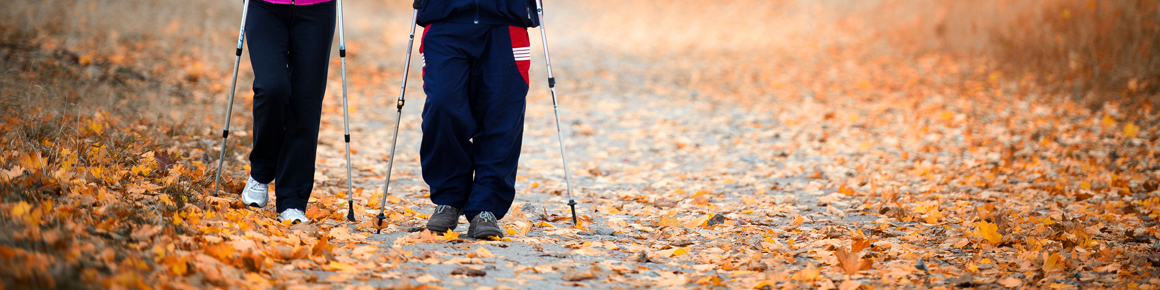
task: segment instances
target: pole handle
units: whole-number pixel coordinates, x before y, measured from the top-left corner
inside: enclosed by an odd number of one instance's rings
[[[421,9],[422,7],[422,0],[415,0],[413,3],[413,8],[416,9]]]

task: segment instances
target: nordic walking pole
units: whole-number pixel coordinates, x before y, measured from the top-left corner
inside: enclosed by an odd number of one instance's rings
[[[577,203],[574,201],[570,178],[570,173],[567,161],[567,157],[563,138],[556,94],[555,85],[555,80],[552,71],[548,46],[546,36],[542,4],[542,0],[536,0],[537,9],[537,13],[540,21],[539,25],[547,68],[548,82],[551,92],[558,136],[564,172],[565,172],[566,183],[569,200],[568,204],[571,208],[571,211],[574,224],[578,224],[575,207]]]
[[[350,133],[349,126],[349,112],[347,98],[347,88],[346,65],[345,57],[346,57],[344,34],[342,0],[337,0],[337,18],[339,30],[340,46],[339,52],[341,64],[341,73],[343,94],[342,95],[344,123],[344,136],[346,151],[346,167],[348,184],[347,188],[348,202],[348,211],[347,220],[352,222],[356,221],[353,206],[353,198],[351,164]]]
[[[416,22],[419,9],[421,8],[421,4],[420,0],[416,0],[413,5],[414,10],[412,19],[410,23],[411,24],[409,37],[400,91],[397,101],[397,113],[395,131],[392,141],[391,152],[389,156],[388,165],[383,192],[380,202],[381,207],[380,212],[376,217],[378,220],[376,226],[377,230],[376,233],[380,233],[383,220],[386,219],[385,212],[386,198],[389,189],[391,173],[396,155],[395,154],[401,121],[402,116],[401,111],[405,103],[405,93],[409,71],[409,66],[414,39]]]
[[[213,196],[218,196],[219,183],[224,163],[224,156],[227,145],[226,141],[229,134],[229,127],[231,120],[233,106],[237,79],[244,39],[246,20],[250,0],[243,0],[243,15],[241,21],[235,54],[235,60],[232,75],[231,88],[228,99],[227,109],[225,112],[225,122],[222,133],[222,140],[219,158],[219,165],[215,179]]]

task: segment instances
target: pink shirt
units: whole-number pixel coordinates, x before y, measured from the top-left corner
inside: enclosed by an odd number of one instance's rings
[[[333,0],[263,0],[263,1],[274,4],[289,5],[303,6],[316,4],[328,2]]]

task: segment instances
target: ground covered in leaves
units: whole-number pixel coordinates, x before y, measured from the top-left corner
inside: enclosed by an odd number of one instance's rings
[[[35,36],[6,33],[1,52],[4,150],[0,155],[0,281],[11,288],[383,288],[387,289],[693,288],[1130,288],[1153,289],[1160,285],[1160,164],[1156,79],[1141,78],[1113,92],[1063,93],[1052,89],[1049,77],[1013,74],[988,59],[947,53],[895,54],[880,50],[881,36],[861,36],[854,17],[794,30],[772,26],[760,31],[796,40],[787,45],[720,36],[721,47],[675,36],[660,40],[642,38],[633,31],[598,32],[616,15],[597,14],[599,5],[559,5],[572,13],[549,23],[567,140],[581,224],[571,224],[544,69],[534,67],[515,208],[501,223],[508,236],[495,241],[464,240],[465,219],[456,232],[438,235],[419,229],[432,209],[418,163],[419,115],[423,98],[417,74],[412,77],[390,192],[383,193],[405,33],[406,5],[390,2],[348,7],[352,98],[353,193],[347,192],[338,73],[328,89],[314,196],[307,212],[310,224],[279,224],[272,208],[250,209],[237,201],[247,170],[250,74],[244,66],[227,155],[224,195],[211,197],[229,66],[226,54],[181,53],[182,60],[155,66],[149,53],[128,60],[120,53],[55,44],[52,32]],[[727,19],[747,6],[709,7],[721,23],[697,28],[724,34],[742,20]],[[651,18],[659,31],[686,29],[665,15],[683,15],[696,7],[659,8]],[[232,24],[215,24],[208,31],[228,48]],[[126,112],[117,105],[185,111],[159,114]],[[814,9],[763,4],[759,10],[798,12]],[[345,221],[348,194],[354,194],[356,222]],[[84,103],[84,98],[108,99],[106,106],[55,105]],[[606,36],[627,41],[628,49],[604,44]],[[383,205],[388,219],[378,228],[374,217]],[[230,8],[205,16],[233,20]],[[177,39],[162,34],[149,36],[161,41]],[[173,20],[170,30],[187,25]]]

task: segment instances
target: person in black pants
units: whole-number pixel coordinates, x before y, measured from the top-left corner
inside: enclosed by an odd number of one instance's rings
[[[249,157],[251,164],[250,176],[242,195],[243,204],[256,207],[265,207],[268,196],[268,183],[278,180],[276,207],[282,221],[303,222],[308,221],[304,213],[313,187],[316,155],[322,104],[327,78],[329,57],[336,23],[336,3],[329,0],[251,0],[245,29],[251,61],[255,77],[253,84],[254,145]]]
[[[514,186],[521,147],[527,94],[529,87],[528,73],[531,57],[527,28],[539,26],[534,0],[424,0],[418,6],[418,24],[424,26],[420,50],[424,63],[423,74],[424,88],[427,98],[422,111],[422,139],[420,151],[423,178],[430,188],[430,199],[437,206],[425,228],[434,232],[442,233],[455,229],[462,214],[470,221],[468,236],[478,239],[503,238],[503,231],[497,224],[507,213],[515,197]]]

